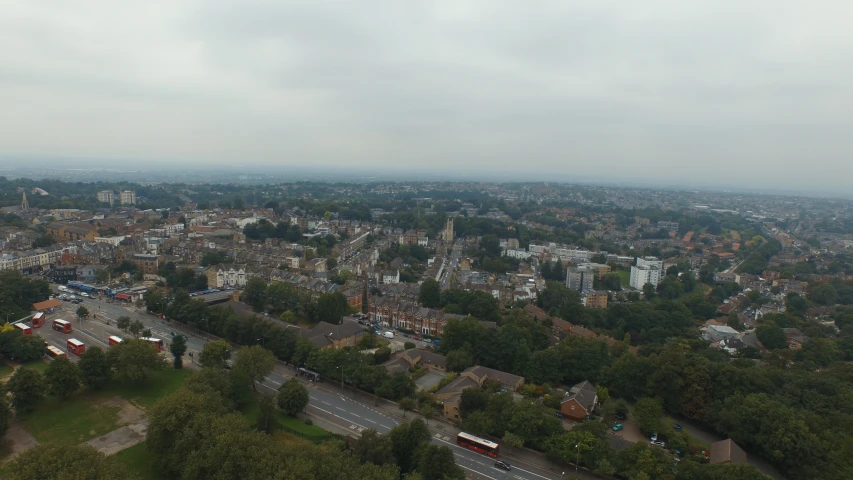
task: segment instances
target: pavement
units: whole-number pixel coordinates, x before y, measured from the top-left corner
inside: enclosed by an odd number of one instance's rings
[[[217,338],[137,310],[132,306],[95,299],[85,299],[83,303],[92,315],[88,320],[78,321],[73,314],[78,306],[65,301],[59,313],[51,314],[43,327],[33,331],[64,351],[67,338],[76,338],[87,344],[108,348],[107,338],[112,335],[126,335],[115,327],[115,319],[123,315],[140,320],[155,336],[169,343],[173,333],[186,335],[188,350],[184,358],[185,367],[194,368],[190,352],[199,353],[207,342]],[[304,413],[326,428],[357,435],[366,428],[373,428],[383,435],[401,423],[419,417],[415,412],[409,412],[404,419],[396,404],[363,392],[341,387],[339,383],[329,379],[316,383],[296,376],[308,389],[310,402]],[[455,436],[460,430],[442,420],[434,419],[428,422],[435,444],[447,446],[452,450],[457,462],[471,479],[493,479],[552,480],[571,478],[574,472],[549,462],[543,455],[521,448],[514,448],[512,452],[503,451],[500,458],[514,467],[508,472],[495,468],[493,459],[456,445]],[[273,371],[261,384],[268,390],[275,391],[286,381],[297,374],[294,367],[278,362]],[[74,331],[67,335],[50,329],[51,320],[61,317],[72,322]],[[594,479],[601,478],[580,470],[578,478]],[[76,362],[79,358],[69,353],[69,358]],[[564,469],[568,475],[562,475]]]

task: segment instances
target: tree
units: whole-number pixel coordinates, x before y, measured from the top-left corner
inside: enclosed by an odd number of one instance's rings
[[[399,408],[403,411],[403,417],[405,418],[407,412],[413,410],[415,406],[415,403],[413,399],[409,397],[405,397],[400,399],[398,403]]]
[[[11,408],[8,398],[4,395],[0,395],[0,437],[2,437],[7,431],[14,416],[14,413]]]
[[[340,324],[344,315],[349,312],[349,304],[346,297],[339,291],[334,293],[327,293],[321,294],[317,301],[317,316],[319,320],[334,324]]]
[[[416,344],[412,342],[408,341],[404,343],[404,350],[408,350],[416,348]]]
[[[110,362],[119,378],[132,382],[141,382],[146,380],[151,373],[162,368],[163,362],[156,350],[152,345],[142,340],[135,339],[131,339],[114,346],[109,351],[107,355]]]
[[[663,409],[660,402],[657,399],[645,397],[637,400],[634,408],[633,415],[642,433],[647,436],[660,430],[663,416]]]
[[[446,360],[447,370],[453,372],[461,372],[474,364],[473,356],[470,351],[463,349],[458,349],[447,354]]]
[[[263,308],[266,301],[267,284],[262,278],[254,277],[249,279],[246,285],[240,295],[240,299],[245,303],[254,307],[261,309]]]
[[[177,369],[182,369],[182,358],[187,349],[186,336],[182,335],[173,335],[171,344],[170,345],[170,351],[174,358],[174,367]]]
[[[504,444],[509,446],[509,452],[511,455],[513,447],[518,447],[523,446],[524,440],[522,437],[511,432],[506,432],[502,438]]]
[[[772,322],[767,322],[760,325],[756,328],[756,336],[767,349],[782,349],[787,348],[787,339],[783,330]]]
[[[227,367],[227,362],[231,357],[231,347],[229,343],[223,340],[215,340],[205,344],[199,356],[200,365],[205,368],[214,368],[223,369]]]
[[[97,480],[111,480],[122,479],[135,480],[139,478],[136,474],[128,470],[113,457],[107,457],[89,445],[61,445],[53,443],[45,443],[24,452],[14,458],[10,463],[8,472],[13,480],[53,480],[74,479]]]
[[[284,322],[292,324],[295,323],[295,316],[292,311],[288,310],[284,310],[286,311],[282,312],[279,318],[281,320]]]
[[[128,329],[132,333],[137,337],[142,333],[145,328],[144,324],[140,320],[134,319],[129,325]]]
[[[401,473],[408,473],[414,470],[417,465],[417,459],[416,455],[421,446],[430,441],[431,435],[427,427],[423,421],[418,418],[409,423],[403,423],[393,428],[387,435],[391,440],[393,452],[397,464],[400,468]]]
[[[110,381],[112,368],[109,360],[103,350],[100,347],[94,346],[86,349],[77,364],[83,384],[87,387],[94,390],[102,388]]]
[[[419,410],[421,415],[424,419],[427,424],[432,418],[436,415],[437,411],[436,407],[429,403],[424,403],[426,404],[422,404]]]
[[[424,480],[463,480],[466,478],[463,470],[455,462],[453,452],[446,446],[441,446],[432,444],[428,444],[423,446],[417,455],[418,459],[418,471]]]
[[[77,308],[76,313],[77,318],[80,320],[84,319],[84,318],[88,317],[89,313],[88,309],[84,306],[83,307],[82,305]]]
[[[46,349],[43,338],[33,335],[21,335],[15,332],[15,337],[11,342],[8,353],[14,360],[24,363],[30,361],[37,360],[43,357]]]
[[[421,284],[419,292],[419,301],[424,307],[431,308],[439,308],[441,305],[441,290],[439,282],[433,278],[429,278]]]
[[[307,390],[296,378],[291,378],[280,387],[277,397],[277,405],[284,413],[290,416],[294,416],[303,411],[309,402],[309,395]]]
[[[257,382],[261,382],[273,369],[275,364],[275,357],[269,350],[257,345],[242,348],[238,353],[234,366],[235,369],[244,373],[249,377],[252,382],[253,391],[257,391]]]
[[[604,275],[603,282],[605,289],[615,291],[620,291],[622,287],[621,286],[621,276],[617,273],[609,273]]]
[[[375,429],[367,429],[362,432],[360,437],[355,442],[353,446],[354,453],[360,458],[362,462],[369,462],[377,465],[394,464],[395,459],[390,435],[379,435]]]
[[[51,395],[63,400],[67,398],[79,388],[80,384],[80,373],[77,365],[71,362],[66,356],[56,358],[50,362],[45,372],[45,382]]]
[[[259,404],[259,413],[256,426],[258,430],[268,434],[271,434],[277,425],[275,414],[276,399],[274,395],[270,394],[262,394],[258,400]]]
[[[131,322],[131,321],[130,317],[126,316],[121,316],[116,319],[116,326],[121,330],[127,332],[129,329]]]
[[[44,398],[44,380],[43,375],[39,372],[30,368],[22,367],[15,371],[15,372],[5,385],[6,390],[11,394],[11,403],[16,411],[28,412],[33,410]]]

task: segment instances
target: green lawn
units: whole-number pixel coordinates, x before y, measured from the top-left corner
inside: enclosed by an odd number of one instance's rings
[[[0,363],[0,378],[4,377],[12,373],[14,369],[13,367],[5,363]]]
[[[49,363],[40,359],[38,360],[34,360],[23,364],[22,367],[30,368],[38,371],[44,373],[47,368]]]
[[[78,444],[92,439],[116,429],[119,415],[120,407],[116,405],[99,404],[97,396],[78,394],[66,400],[51,399],[42,404],[33,412],[20,415],[27,430],[40,442],[46,442],[50,441],[62,444]]]
[[[152,405],[161,398],[179,389],[191,371],[186,369],[177,370],[173,368],[169,367],[154,373],[144,382],[135,384],[123,382],[115,382],[106,388],[103,393],[108,396],[119,396],[143,408],[146,408]]]
[[[622,286],[624,287],[628,287],[630,283],[630,271],[624,270],[616,270],[615,273],[619,274]]]
[[[126,449],[118,453],[113,456],[118,462],[122,464],[129,470],[136,473],[143,480],[162,480],[165,478],[159,474],[154,466],[154,454],[146,450],[146,443],[142,443]]]
[[[318,443],[328,440],[332,437],[331,433],[317,426],[305,424],[303,420],[285,415],[283,412],[276,410],[276,417],[279,428],[303,439]],[[243,416],[247,419],[252,426],[256,425],[259,412],[258,400],[254,399],[242,411]]]

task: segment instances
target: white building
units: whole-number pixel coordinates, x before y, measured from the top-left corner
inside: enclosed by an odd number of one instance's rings
[[[208,274],[208,286],[212,288],[232,287],[239,288],[245,286],[247,282],[247,276],[243,267],[227,264],[209,267],[214,270],[214,274]]]
[[[382,275],[382,282],[386,284],[399,284],[400,280],[399,270],[385,270]]]
[[[638,290],[642,289],[645,284],[650,284],[657,286],[660,282],[663,276],[662,267],[662,261],[654,257],[642,258],[638,257],[636,266],[632,266],[629,285]]]
[[[107,203],[111,205],[115,202],[115,196],[114,191],[110,190],[103,190],[97,192],[97,198],[99,202]]]

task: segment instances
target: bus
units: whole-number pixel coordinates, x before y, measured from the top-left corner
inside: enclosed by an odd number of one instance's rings
[[[499,453],[499,446],[497,443],[487,440],[462,432],[457,434],[457,445],[461,446],[493,458],[497,457]]]
[[[111,336],[108,338],[108,342],[109,346],[114,346],[119,344],[123,342],[123,338],[116,336]]]
[[[163,340],[157,338],[143,337],[139,339],[145,341],[152,345],[156,348],[158,353],[162,351],[164,347],[164,343]]]
[[[309,381],[320,382],[321,380],[320,374],[316,372],[300,367],[298,370],[298,375],[307,378]]]
[[[67,350],[72,353],[78,356],[82,355],[85,351],[86,347],[84,343],[76,339],[72,338],[67,340]]]
[[[46,315],[42,312],[37,312],[39,313],[34,314],[31,320],[32,328],[40,328],[44,323],[46,319]]]
[[[71,322],[61,319],[57,319],[53,321],[53,329],[60,332],[67,334],[73,331]]]
[[[51,345],[47,345],[46,348],[47,352],[46,352],[49,357],[54,358],[64,357],[67,355],[62,350],[56,347]]]
[[[31,327],[25,324],[21,323],[18,323],[14,324],[16,328],[20,330],[23,335],[32,335],[33,332]]]

